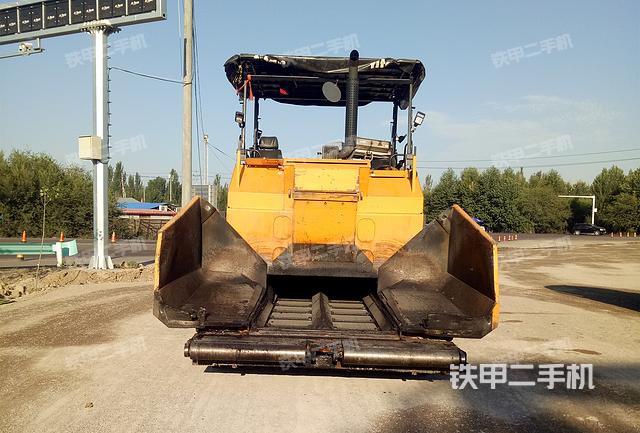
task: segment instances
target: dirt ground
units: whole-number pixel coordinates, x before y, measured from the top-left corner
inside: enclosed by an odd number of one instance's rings
[[[502,311],[500,327],[482,340],[455,340],[468,354],[470,363],[593,363],[594,390],[547,389],[542,385],[527,387],[478,385],[478,389],[453,390],[447,375],[405,380],[396,377],[306,376],[292,372],[220,372],[191,364],[182,354],[182,345],[194,332],[166,328],[151,313],[152,288],[150,282],[104,283],[66,286],[24,296],[0,307],[0,432],[95,432],[190,431],[307,432],[470,432],[639,432],[640,424],[640,242],[634,240],[567,236],[535,238],[500,244]]]
[[[153,266],[141,266],[130,269],[115,269],[107,273],[76,266],[60,268],[54,267],[44,267],[37,271],[33,268],[16,268],[0,269],[0,302],[12,301],[25,295],[65,286],[72,285],[98,284],[108,282],[151,282],[153,278]]]

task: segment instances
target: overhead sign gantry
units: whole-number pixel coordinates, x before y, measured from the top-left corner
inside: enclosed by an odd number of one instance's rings
[[[166,5],[165,0],[48,0],[44,1],[21,2],[17,5],[7,6],[0,6],[0,45],[30,40],[64,35],[86,31],[98,22],[116,27],[166,19]]]
[[[91,160],[93,164],[93,184],[94,196],[93,219],[93,232],[94,253],[89,264],[90,268],[101,269],[114,268],[108,252],[108,192],[107,177],[109,154],[108,62],[107,49],[107,41],[108,35],[117,31],[122,26],[166,19],[166,7],[165,0],[48,0],[21,2],[15,5],[0,6],[0,45],[84,32],[91,33],[94,41],[94,71],[93,94],[94,110],[93,135],[79,138],[79,155],[81,159]]]

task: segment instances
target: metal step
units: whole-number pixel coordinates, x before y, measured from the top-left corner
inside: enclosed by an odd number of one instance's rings
[[[362,301],[329,300],[329,310],[334,328],[348,330],[370,330],[374,331],[379,329],[372,316]]]
[[[312,329],[366,330],[371,331],[377,331],[381,329],[363,300],[350,300],[330,299],[321,292],[316,294],[310,299],[277,298],[266,323],[266,327],[283,328]]]
[[[267,327],[298,328],[310,328],[312,324],[312,299],[292,299],[278,298],[275,303],[267,322]]]

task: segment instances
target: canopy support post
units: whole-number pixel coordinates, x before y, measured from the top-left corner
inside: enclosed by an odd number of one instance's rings
[[[247,84],[245,80],[245,84],[243,87],[242,107],[243,121],[241,131],[241,148],[243,152],[246,150],[246,126],[245,121],[246,117],[247,89]]]
[[[411,168],[411,164],[413,152],[412,130],[413,114],[413,105],[412,107],[413,99],[413,84],[411,81],[409,84],[409,89],[407,113],[407,129],[407,139],[405,156],[405,168],[409,169]]]
[[[258,138],[259,124],[259,98],[255,96],[254,103],[254,113],[253,126],[253,145],[254,149],[257,149],[258,145],[259,137]]]

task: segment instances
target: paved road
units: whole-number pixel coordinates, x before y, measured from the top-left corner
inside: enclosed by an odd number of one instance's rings
[[[446,377],[434,376],[418,380],[376,377],[304,376],[276,371],[269,374],[210,372],[202,366],[194,366],[182,356],[182,344],[193,334],[190,330],[168,329],[151,315],[151,284],[71,286],[28,296],[0,309],[0,432],[92,431],[245,432],[469,432],[639,432],[640,423],[640,242],[577,241],[565,245],[513,244],[501,251],[502,314],[500,327],[482,340],[456,340],[474,363],[593,363],[595,390],[547,389],[543,386],[525,387],[479,385],[479,389],[453,390]]]
[[[119,264],[124,261],[134,261],[145,264],[153,262],[155,251],[155,241],[142,239],[140,240],[119,240],[112,244],[109,244],[109,254],[112,258],[113,264]],[[65,258],[65,262],[81,265],[88,265],[90,258],[93,253],[93,241],[89,239],[77,239],[79,254],[76,256]],[[26,256],[24,260],[20,260],[13,256],[8,256],[0,255],[0,268],[23,267],[32,267],[37,265],[38,261],[38,255]],[[56,266],[56,261],[55,256],[42,256],[41,266]],[[12,238],[0,238],[0,243],[13,243],[20,242],[20,239]],[[51,238],[45,239],[45,243],[55,243],[58,239]],[[29,243],[39,244],[39,240],[33,239],[28,239]]]

